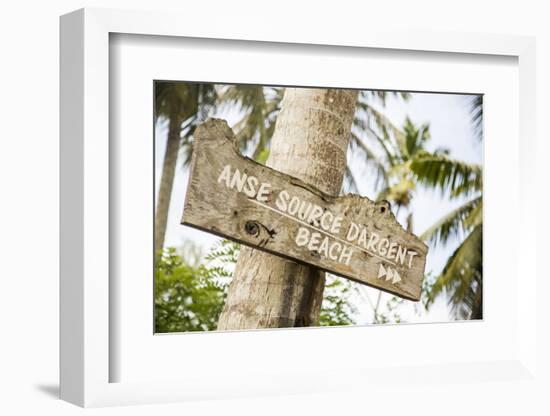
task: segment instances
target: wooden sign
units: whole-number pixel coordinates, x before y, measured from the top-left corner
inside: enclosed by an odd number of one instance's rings
[[[387,201],[375,203],[369,199],[355,195],[336,197],[328,195],[298,179],[274,170],[240,155],[232,131],[224,120],[210,120],[196,128],[194,149],[182,223],[297,262],[304,263],[411,300],[419,301],[428,247],[418,238],[404,229],[396,220]]]

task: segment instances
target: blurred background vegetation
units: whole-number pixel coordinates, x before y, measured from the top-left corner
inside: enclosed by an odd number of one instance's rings
[[[427,149],[431,138],[429,124],[415,125],[408,116],[402,126],[395,126],[383,112],[388,97],[405,101],[411,98],[410,93],[361,90],[357,104],[342,193],[359,193],[359,185],[365,175],[369,176],[376,191],[376,199],[389,201],[396,216],[410,232],[414,229],[414,213],[410,205],[419,189],[433,190],[443,199],[464,202],[440,218],[434,218],[433,225],[419,235],[432,247],[444,247],[451,242],[455,243],[440,273],[426,275],[421,305],[415,309],[420,313],[430,310],[436,300],[444,298],[450,306],[450,319],[482,319],[482,166],[453,158],[447,148]],[[164,247],[169,210],[178,160],[186,170],[193,150],[193,132],[198,124],[215,115],[227,113],[237,120],[232,126],[242,152],[260,163],[265,163],[284,91],[283,87],[269,87],[250,85],[222,85],[164,81],[155,83],[155,123],[165,125],[167,136],[161,176],[156,194],[155,245],[157,249],[155,272],[155,312],[156,332],[215,331],[239,251],[239,244],[220,239],[206,254],[193,242],[187,241],[180,247]],[[357,324],[358,306],[371,308],[370,323],[376,324],[404,322],[400,312],[405,300],[386,294],[383,302],[383,292],[328,274],[321,311],[320,326],[331,326]],[[483,96],[475,95],[464,98],[471,117],[472,141],[482,142]]]

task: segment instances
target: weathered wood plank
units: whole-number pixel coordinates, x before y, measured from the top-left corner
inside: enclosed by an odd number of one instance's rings
[[[354,195],[336,197],[328,195],[300,180],[257,163],[239,154],[231,129],[224,120],[210,120],[196,128],[194,150],[184,209],[182,223],[250,246],[277,255],[320,268],[328,272],[348,278],[411,300],[419,300],[428,248],[419,238],[408,232],[398,223],[386,201],[376,203],[367,198]]]

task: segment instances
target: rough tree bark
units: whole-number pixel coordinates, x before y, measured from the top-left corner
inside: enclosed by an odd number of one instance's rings
[[[176,166],[181,140],[180,136],[182,119],[178,114],[172,114],[169,119],[169,128],[163,164],[162,174],[160,184],[158,195],[155,219],[155,251],[163,249],[169,209],[175,173]]]
[[[282,103],[281,111],[277,120],[267,165],[273,168],[298,178],[329,194],[338,195],[341,189],[346,163],[346,156],[357,97],[357,92],[350,90],[318,89],[299,89],[287,88]],[[219,319],[218,326],[219,330],[312,326],[318,323],[325,281],[324,273],[319,270],[243,246],[240,253],[233,279],[228,292],[226,303]]]

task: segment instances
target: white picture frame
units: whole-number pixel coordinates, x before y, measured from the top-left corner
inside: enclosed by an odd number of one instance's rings
[[[229,21],[207,26],[190,18],[181,26],[182,16],[171,13],[126,11],[99,9],[83,9],[61,17],[61,267],[60,350],[61,398],[82,407],[182,401],[200,398],[229,397],[252,397],[256,395],[309,393],[359,388],[363,385],[389,384],[394,377],[402,380],[401,389],[408,389],[414,384],[426,384],[478,374],[477,382],[499,379],[518,381],[536,378],[536,322],[533,318],[536,314],[536,254],[526,242],[535,241],[536,217],[530,207],[534,202],[531,178],[535,175],[535,43],[533,38],[504,35],[408,31],[348,30],[329,35],[320,27],[304,33],[297,28],[280,31],[277,25],[268,24],[245,35],[235,33]],[[317,372],[304,370],[258,373],[256,378],[247,377],[247,370],[241,376],[222,374],[216,379],[194,376],[174,381],[154,379],[136,382],[112,381],[111,365],[119,359],[110,348],[110,284],[109,231],[110,171],[113,167],[109,155],[109,37],[117,33],[136,35],[181,37],[256,42],[277,42],[283,50],[286,44],[317,45],[460,54],[500,55],[517,58],[519,71],[519,180],[517,217],[513,219],[518,226],[517,265],[508,272],[514,275],[522,271],[522,286],[517,288],[514,316],[522,324],[513,335],[516,345],[494,361],[476,361],[467,356],[457,360],[441,360],[438,364],[419,362],[413,367],[376,367],[371,364],[357,368],[343,366]],[[222,334],[226,337],[240,337],[243,344],[285,331]],[[320,339],[321,329],[303,335],[311,340]],[[342,336],[351,341],[349,334],[362,328],[346,328]]]

